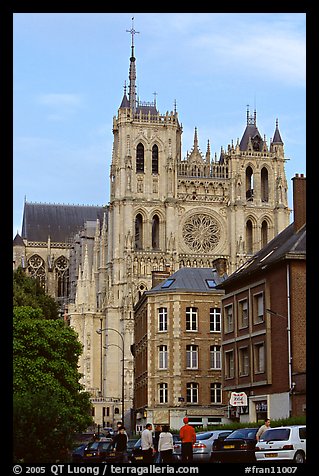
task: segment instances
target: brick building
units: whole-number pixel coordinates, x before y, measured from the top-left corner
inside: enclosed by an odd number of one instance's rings
[[[156,424],[169,424],[171,428],[179,429],[186,414],[192,424],[201,427],[224,421],[225,401],[221,386],[221,298],[224,291],[214,289],[226,276],[223,267],[215,268],[182,268],[144,294],[135,306],[134,312],[135,320],[135,334],[134,352],[135,360],[134,405],[137,431],[144,427],[146,421]],[[222,260],[217,260],[219,266]]]
[[[230,398],[231,392],[246,392],[249,404],[245,407],[232,408],[231,416],[242,421],[253,421],[267,417],[274,419],[305,414],[306,408],[306,178],[302,175],[293,177],[294,209],[294,222],[249,259],[225,281],[217,287],[226,291],[222,301],[223,316],[222,339],[223,369],[223,388]]]

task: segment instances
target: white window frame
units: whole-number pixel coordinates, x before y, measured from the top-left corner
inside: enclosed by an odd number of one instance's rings
[[[198,331],[198,308],[196,307],[192,307],[192,306],[186,308],[186,331],[194,332]]]
[[[220,370],[221,368],[221,346],[219,345],[211,345],[210,348],[210,369],[216,370]]]
[[[166,307],[162,307],[158,308],[158,331],[161,332],[167,332],[167,316],[168,316]]]
[[[219,308],[210,308],[210,332],[221,332],[221,309]]]
[[[198,346],[196,345],[191,344],[186,346],[186,368],[189,369],[198,369]]]
[[[158,384],[158,400],[160,404],[163,404],[168,403],[168,384],[164,382],[162,382]]]
[[[210,388],[210,393],[211,403],[215,404],[219,404],[222,403],[222,388],[221,383],[214,382],[216,383],[211,383]]]
[[[167,345],[162,345],[158,346],[158,368],[161,370],[166,370],[168,367],[168,349]]]

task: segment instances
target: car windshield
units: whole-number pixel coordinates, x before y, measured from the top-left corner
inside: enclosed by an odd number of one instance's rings
[[[257,430],[252,428],[247,428],[245,429],[241,429],[235,430],[229,435],[225,438],[225,440],[234,439],[254,439],[256,434]]]
[[[289,439],[290,433],[290,429],[286,428],[279,428],[277,429],[272,429],[266,430],[263,434],[260,439],[260,441],[285,441]]]

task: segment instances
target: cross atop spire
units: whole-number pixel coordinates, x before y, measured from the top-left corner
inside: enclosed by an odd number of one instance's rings
[[[132,45],[131,43],[132,51],[132,55],[133,57],[134,43],[134,35],[141,32],[136,31],[134,28],[134,17],[132,17],[132,28],[129,30],[127,30],[125,31],[131,33],[132,39]]]

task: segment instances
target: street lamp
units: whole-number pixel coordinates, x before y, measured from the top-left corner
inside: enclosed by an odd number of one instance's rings
[[[122,425],[124,425],[124,414],[125,416],[124,407],[124,338],[122,334],[116,329],[108,327],[106,328],[101,328],[95,331],[101,335],[103,331],[113,331],[117,333],[121,338],[122,342],[122,347],[121,347],[116,344],[109,344],[108,346],[112,345],[118,347],[122,352]]]
[[[274,316],[283,318],[288,321],[287,322],[287,329],[288,349],[288,369],[289,389],[289,395],[290,395],[293,388],[292,379],[292,360],[291,339],[291,334],[290,317],[288,312],[288,317],[280,314],[270,309],[266,309],[266,312]]]

